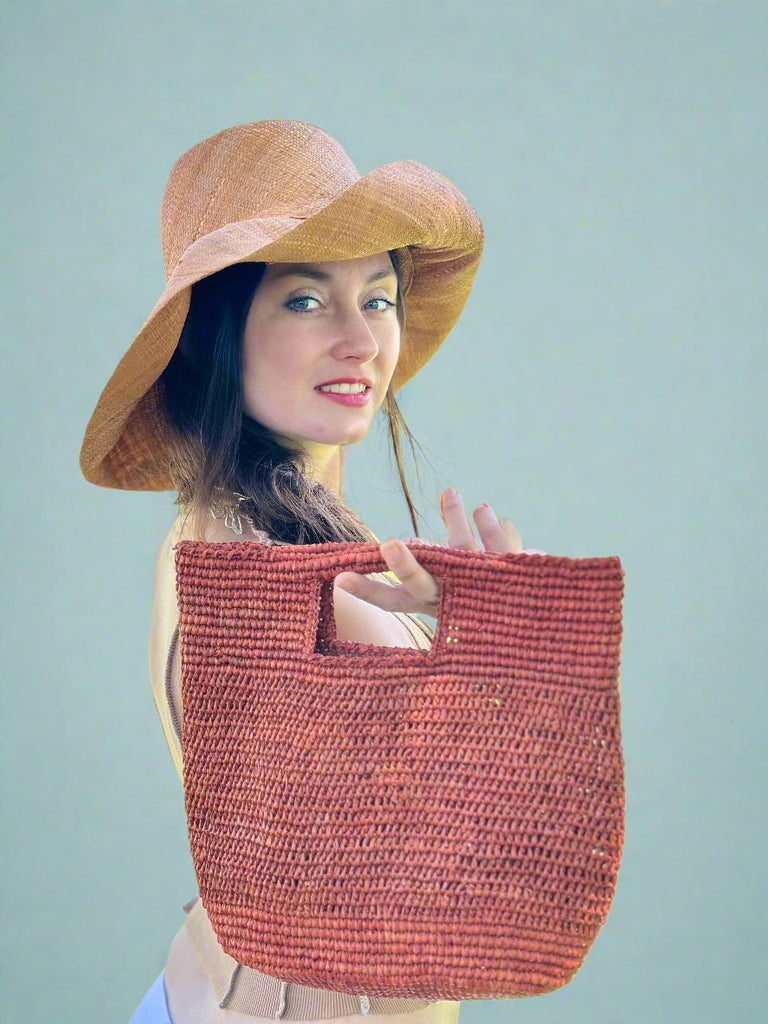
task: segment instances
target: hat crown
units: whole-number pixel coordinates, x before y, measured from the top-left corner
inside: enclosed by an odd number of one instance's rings
[[[239,125],[225,129],[193,146],[173,164],[164,193],[161,207],[160,230],[166,279],[170,276],[187,248],[201,237],[229,224],[254,218],[290,217],[302,220],[315,214],[361,177],[341,145],[325,131],[307,122],[273,119]]]

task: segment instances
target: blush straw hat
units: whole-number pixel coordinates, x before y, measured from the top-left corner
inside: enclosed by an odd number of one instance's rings
[[[467,300],[481,256],[484,234],[479,216],[459,190],[444,176],[412,159],[385,164],[361,176],[340,144],[322,129],[303,121],[271,119],[229,127],[191,147],[172,167],[162,201],[159,223],[167,283],[155,306],[107,382],[86,427],[79,463],[85,479],[96,485],[131,490],[173,490],[164,441],[165,430],[158,380],[177,346],[190,304],[191,285],[237,262],[339,261],[396,249],[405,319],[400,353],[390,386],[396,392],[431,358],[455,324]]]

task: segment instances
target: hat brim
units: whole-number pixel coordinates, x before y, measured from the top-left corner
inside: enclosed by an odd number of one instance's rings
[[[351,259],[393,249],[407,250],[402,286],[406,316],[399,357],[391,385],[397,391],[429,360],[456,323],[473,284],[483,247],[482,222],[468,201],[450,181],[416,161],[400,161],[378,167],[355,181],[315,214],[303,220],[288,217],[258,218],[228,224],[197,239],[183,253],[158,301],[108,381],[87,424],[80,455],[80,468],[87,481],[101,486],[138,490],[173,490],[162,447],[163,419],[156,382],[174,354],[189,307],[192,284],[236,262],[319,262]]]

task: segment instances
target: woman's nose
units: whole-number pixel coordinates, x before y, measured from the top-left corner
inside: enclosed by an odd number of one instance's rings
[[[372,359],[378,352],[379,346],[373,333],[363,314],[358,311],[353,311],[340,318],[338,326],[338,334],[335,347],[338,353],[348,357],[355,356],[361,360]]]

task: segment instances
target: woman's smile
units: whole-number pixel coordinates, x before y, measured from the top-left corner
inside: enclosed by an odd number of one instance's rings
[[[368,403],[370,396],[370,387],[365,387],[364,391],[357,393],[350,391],[350,392],[315,389],[319,395],[332,400],[340,404],[355,407],[363,406]]]

